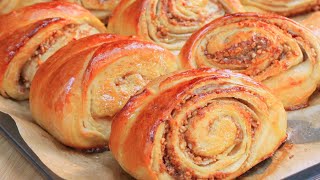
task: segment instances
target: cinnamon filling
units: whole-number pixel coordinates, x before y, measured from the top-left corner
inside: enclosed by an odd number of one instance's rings
[[[255,137],[255,133],[259,127],[260,125],[260,124],[257,120],[253,119],[251,119],[251,132],[253,139]]]
[[[204,50],[204,54],[214,66],[221,68],[233,70],[255,78],[259,81],[265,80],[269,77],[274,75],[282,70],[286,70],[292,66],[290,62],[288,63],[284,62],[287,60],[299,56],[300,54],[296,47],[293,48],[288,44],[284,42],[280,42],[276,44],[270,40],[265,37],[254,35],[253,37],[245,41],[241,41],[237,43],[227,42],[223,44],[217,46],[213,43],[209,41]],[[304,48],[299,45],[300,49],[303,54],[303,62],[307,59],[309,55],[304,52]],[[229,47],[222,50],[218,50],[222,45],[227,46],[231,44]],[[271,69],[269,74],[266,73],[268,69]],[[275,69],[279,69],[276,72]],[[228,38],[225,40],[228,41]]]
[[[187,113],[179,128],[179,140],[180,144],[179,147],[185,154],[189,158],[196,164],[199,166],[206,166],[215,163],[220,160],[215,156],[206,156],[198,155],[193,151],[194,145],[193,143],[188,141],[185,134],[188,131],[190,122],[196,117],[202,116],[201,110],[209,106],[212,103],[207,103],[206,105],[198,108],[192,111]],[[195,176],[192,169],[187,169],[179,165],[180,163],[178,159],[175,154],[174,150],[170,148],[167,144],[167,139],[172,136],[170,127],[167,123],[165,126],[165,131],[161,140],[161,148],[163,155],[163,167],[167,172],[170,175],[175,178],[182,179],[187,179],[200,178]],[[237,130],[233,149],[226,155],[232,155],[236,153],[240,149],[242,141],[244,137],[242,129],[238,123],[234,122]],[[193,99],[197,95],[187,95],[184,99],[177,107],[173,109],[171,113],[172,119],[179,113],[182,106]],[[259,125],[259,123],[251,118],[252,135],[254,136],[255,132]]]
[[[192,11],[196,16],[197,14],[196,18],[190,18],[190,15],[183,16],[177,12],[176,11],[177,8],[175,7],[177,2],[173,3],[173,1],[168,1],[167,4],[162,5],[162,9],[159,11],[162,11],[165,16],[167,17],[167,21],[172,25],[177,26],[189,27],[193,26],[197,26],[201,24],[203,24],[213,18],[214,15],[220,14],[217,16],[223,16],[224,14],[224,9],[221,4],[217,1],[207,2],[208,3],[206,8],[201,8],[200,6],[194,5],[192,8],[192,5],[185,3],[187,2],[182,2],[182,6],[187,10],[185,11]],[[157,30],[156,35],[160,38],[165,38],[170,34],[169,29],[161,23],[157,25]],[[207,9],[212,9],[211,4],[213,4],[216,6],[215,10],[211,12],[206,12],[209,10]],[[183,15],[183,12],[179,12],[182,13]],[[160,4],[157,5],[160,6]]]
[[[169,31],[168,28],[162,26],[158,26],[157,29],[157,34],[156,34],[159,38],[163,38],[167,36]]]
[[[218,51],[210,54],[209,50],[205,50],[204,53],[207,58],[215,61],[220,64],[251,64],[255,62],[253,61],[259,57],[259,56],[264,54],[268,52],[276,52],[276,49],[272,49],[271,43],[268,39],[264,37],[254,36],[252,39],[235,44],[234,44],[230,47],[222,51]]]
[[[177,24],[184,26],[189,26],[194,25],[194,23],[198,20],[187,17],[184,17],[180,15],[179,15],[175,12],[174,5],[171,0],[170,2],[169,0],[168,4],[168,8],[167,6],[164,6],[164,11],[166,14],[170,23],[174,25],[179,25]],[[199,19],[203,19],[204,17],[201,13]],[[182,5],[186,7],[186,4],[184,4]]]
[[[115,75],[114,79],[109,79],[112,81],[109,83],[105,83],[104,87],[100,90],[99,86],[95,87],[92,91],[95,96],[96,97],[91,99],[91,114],[94,119],[110,119],[125,105],[129,98],[135,94],[139,91],[150,81],[150,77],[148,77],[139,72],[127,72],[120,75]],[[97,81],[99,81],[99,84],[103,84],[101,79],[97,77]],[[100,75],[101,78],[105,77],[105,76],[104,72],[103,75]],[[109,91],[104,91],[104,89],[109,89]],[[108,73],[107,70],[105,73]],[[110,89],[114,89],[112,90],[112,92]],[[111,88],[110,86],[111,83]]]
[[[31,82],[37,70],[42,63],[48,59],[48,58],[62,47],[66,45],[70,41],[98,33],[96,29],[86,24],[76,25],[78,24],[70,24],[65,26],[61,29],[51,32],[50,36],[43,41],[39,45],[32,56],[28,59],[23,68],[20,75],[19,84],[22,88],[22,91],[26,90],[30,88]]]

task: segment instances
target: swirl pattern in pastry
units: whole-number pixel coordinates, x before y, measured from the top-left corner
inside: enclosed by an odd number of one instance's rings
[[[261,82],[271,89],[277,97],[281,99],[286,109],[295,109],[303,107],[307,105],[309,97],[313,94],[320,82],[320,44],[317,38],[305,27],[287,18],[277,15],[273,15],[250,13],[237,13],[239,14],[228,15],[212,22],[193,34],[181,51],[180,55],[181,63],[184,68],[210,67],[221,69],[229,69],[250,76],[256,80]]]
[[[108,26],[108,32],[125,35],[135,35],[154,42],[170,50],[179,50],[192,33],[212,20],[222,16],[227,12],[233,12],[244,11],[241,6],[240,2],[232,0],[193,0],[189,1],[181,0],[122,0],[115,10],[114,13],[110,19]]]
[[[0,90],[2,96],[18,100],[23,100],[28,99],[30,85],[36,71],[41,64],[59,49],[67,44],[71,41],[94,34],[105,32],[106,30],[103,24],[94,16],[88,11],[80,6],[71,3],[55,2],[41,3],[26,7],[5,15],[0,16]]]
[[[271,156],[286,138],[286,130],[287,124],[286,113],[282,104],[277,98],[262,85],[246,76],[229,71],[208,69],[203,68],[179,72],[154,80],[136,95],[130,99],[124,108],[117,114],[113,120],[110,142],[110,148],[116,159],[125,170],[134,177],[138,179],[211,179],[219,178],[232,179],[240,175],[261,161]]]
[[[110,133],[112,118],[125,104],[130,97],[142,88],[151,80],[157,77],[168,73],[174,71],[178,68],[176,57],[169,51],[159,46],[149,42],[142,41],[138,39],[105,34],[99,34],[77,40],[70,43],[52,56],[46,62],[41,65],[34,78],[34,81],[31,86],[30,97],[30,106],[33,117],[37,123],[65,145],[78,149],[83,149],[100,148],[107,145]]]

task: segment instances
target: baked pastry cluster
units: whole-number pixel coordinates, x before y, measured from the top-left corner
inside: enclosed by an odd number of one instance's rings
[[[171,52],[151,43],[132,38],[114,35],[101,34],[95,35],[75,41],[69,44],[50,57],[47,62],[41,65],[35,76],[34,81],[31,87],[30,98],[30,108],[35,121],[65,145],[80,149],[84,149],[101,148],[107,146],[110,134],[112,118],[126,103],[129,98],[141,89],[150,81],[159,76],[164,75],[177,70],[177,61],[175,56]]]
[[[175,73],[159,78],[148,85],[138,94],[131,98],[124,108],[117,114],[113,121],[110,142],[110,149],[121,166],[137,179],[232,179],[240,175],[261,161],[271,156],[276,149],[286,140],[286,130],[287,124],[286,113],[281,102],[264,86],[243,75],[224,70],[202,69],[194,69]]]
[[[48,2],[26,1],[0,1],[0,12],[5,14],[0,16],[0,92],[2,96],[14,100],[29,100],[31,113],[35,122],[59,141],[65,145],[78,150],[95,150],[109,147],[112,153],[124,170],[137,179],[233,179],[244,173],[258,163],[271,156],[286,139],[287,115],[285,110],[295,110],[307,106],[310,98],[316,91],[320,83],[320,39],[315,36],[320,32],[316,19],[320,12],[315,12],[300,24],[280,15],[289,16],[317,9],[319,1],[293,1],[205,0],[192,1],[180,0],[146,0],[90,1],[73,0],[73,3],[57,0]],[[107,27],[96,16],[103,20],[113,12]],[[98,15],[92,15],[93,11],[98,11]]]
[[[136,35],[140,37],[154,42],[170,50],[180,50],[185,42],[193,32],[209,22],[228,13],[239,12],[244,10],[239,2],[232,0],[202,0],[194,1],[172,0],[122,0],[115,10],[108,24],[108,32],[125,35]]]
[[[289,16],[307,12],[318,9],[320,6],[320,1],[316,0],[307,0],[303,1],[289,0],[282,1],[266,0],[199,0],[195,1],[173,0],[122,0],[115,10],[109,22],[108,28],[108,32],[125,35],[135,35],[154,42],[172,51],[179,51],[190,35],[209,22],[226,14],[241,12],[249,12],[272,13]]]

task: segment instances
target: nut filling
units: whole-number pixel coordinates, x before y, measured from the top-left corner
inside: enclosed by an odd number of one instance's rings
[[[272,48],[271,43],[267,38],[263,37],[252,37],[252,39],[235,44],[231,45],[232,46],[222,51],[218,51],[211,54],[208,50],[204,51],[206,57],[221,64],[231,64],[229,63],[236,64],[251,64],[260,56],[268,52],[275,52],[279,51],[279,48]]]
[[[168,25],[160,19],[152,22],[152,23],[156,28],[156,36],[161,39],[166,39],[167,42],[170,39],[181,39],[185,40],[186,39],[182,34],[175,32],[171,32],[170,26],[178,26],[189,27],[193,30],[185,33],[191,33],[194,31],[195,27],[199,28],[203,24],[217,17],[223,16],[225,14],[225,10],[219,2],[214,0],[207,2],[206,7],[202,7],[196,4],[192,4],[191,2],[184,2],[186,1],[179,2],[170,0],[168,1],[159,1],[156,8],[157,12],[151,17],[155,17],[152,19],[160,18],[164,17],[164,21],[167,21]],[[193,15],[187,14],[183,11],[189,11]],[[182,6],[180,8],[176,6]]]
[[[23,67],[21,71],[19,82],[20,87],[22,92],[24,92],[30,88],[31,82],[40,64],[44,62],[59,49],[64,46],[69,42],[73,40],[88,36],[88,35],[95,34],[99,31],[92,27],[87,24],[70,24],[65,26],[61,29],[52,31],[48,37],[42,42],[39,45],[34,52],[34,53],[27,61]]]
[[[257,80],[260,81],[267,79],[267,78],[275,75],[280,72],[288,69],[297,64],[298,63],[293,60],[302,56],[301,62],[305,61],[310,58],[315,58],[314,53],[310,54],[307,54],[305,49],[299,43],[298,46],[291,47],[291,45],[286,42],[274,42],[265,37],[257,35],[253,35],[249,40],[242,41],[237,43],[230,43],[229,47],[225,44],[226,48],[222,50],[219,50],[214,47],[213,41],[207,40],[207,44],[203,48],[203,52],[204,56],[208,59],[207,62],[217,67],[224,69],[228,69],[236,71],[252,77]],[[296,39],[299,40],[299,37],[291,36]],[[281,71],[278,72],[274,69],[278,69]]]
[[[182,112],[183,107],[190,107],[189,105],[196,103],[199,96],[203,97],[211,93],[215,93],[218,94],[224,92],[240,91],[244,89],[238,88],[214,89],[218,87],[205,88],[201,87],[194,91],[195,95],[187,95],[178,106],[172,110],[170,120],[174,121],[181,113],[185,113],[185,117],[180,120],[178,132],[179,142],[179,149],[183,152],[184,156],[189,159],[195,164],[202,167],[209,166],[219,161],[222,157],[231,156],[237,153],[241,148],[243,142],[244,134],[246,130],[242,129],[240,124],[232,117],[228,115],[223,116],[224,119],[229,120],[235,125],[235,138],[233,141],[232,145],[222,152],[214,155],[199,155],[194,150],[196,143],[186,136],[190,135],[193,127],[193,121],[199,121],[199,119],[205,119],[206,117],[205,113],[213,110],[210,107],[216,107],[214,104],[219,102],[213,102],[216,100],[210,100],[204,105],[193,110],[187,110],[187,112]],[[170,123],[166,123],[164,133],[161,140],[161,150],[163,155],[162,158],[163,163],[162,168],[170,175],[178,179],[192,179],[203,178],[196,175],[191,168],[186,168],[181,166],[181,163],[174,149],[168,140],[174,135]],[[245,102],[239,102],[244,105],[245,117],[251,125],[251,133],[248,134],[252,136],[252,141],[254,141],[254,136],[259,127],[259,123],[254,114],[250,109]],[[214,123],[219,119],[212,119],[207,130],[209,133],[210,131],[214,132]],[[218,98],[217,100],[236,102],[238,99],[232,98]],[[214,174],[204,178],[221,178],[224,174]],[[198,90],[202,91],[200,94]],[[247,92],[252,94],[254,92]]]

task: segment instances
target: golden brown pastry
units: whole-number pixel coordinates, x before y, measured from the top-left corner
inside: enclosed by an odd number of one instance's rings
[[[316,12],[315,12],[310,15],[310,16],[305,19],[301,21],[301,23],[311,30],[315,36],[316,35],[320,40],[320,11]]]
[[[91,11],[94,15],[103,21],[107,22],[107,18],[109,17],[116,6],[120,1],[121,0],[1,0],[0,3],[0,14],[5,14],[22,7],[29,6],[37,3],[54,1],[58,1],[71,2],[76,3]]]
[[[91,11],[94,15],[107,24],[108,20],[108,19],[111,15],[111,14],[117,5],[119,4],[120,0],[58,0],[61,1],[66,1],[73,2],[77,3],[81,5],[85,8]]]
[[[71,42],[52,56],[48,61],[41,65],[35,77],[31,87],[30,98],[30,105],[32,114],[36,122],[50,133],[65,145],[79,149],[84,149],[99,148],[107,145],[110,133],[111,119],[126,103],[129,98],[143,87],[151,80],[157,77],[168,73],[174,71],[178,68],[176,57],[169,51],[152,43],[139,40],[135,38],[119,37],[115,35],[99,34]]]
[[[221,69],[228,69],[248,75],[258,81],[262,82],[274,92],[277,97],[281,99],[286,109],[292,110],[306,106],[309,98],[316,89],[320,81],[320,69],[319,65],[320,55],[320,45],[318,39],[306,28],[285,17],[274,15],[266,15],[251,13],[237,13],[239,14],[228,15],[212,22],[193,34],[181,51],[180,56],[182,67],[187,68],[210,67]]]
[[[247,12],[270,12],[275,13],[286,16],[289,16],[314,10],[318,10],[320,6],[320,1],[318,0],[240,0]]]
[[[19,8],[31,5],[38,3],[44,2],[48,2],[51,0],[1,0],[0,3],[0,14],[5,14],[10,12],[16,9],[20,9]]]
[[[26,7],[5,15],[0,16],[0,90],[1,96],[8,97],[18,100],[23,100],[28,98],[30,84],[38,67],[42,63],[59,49],[64,46],[69,42],[80,38],[106,31],[104,25],[88,11],[80,6],[71,3],[55,2],[42,3]]]
[[[110,141],[110,148],[114,156],[121,166],[130,174],[137,179],[232,179],[240,175],[261,161],[271,156],[286,139],[286,130],[287,124],[286,113],[281,102],[262,85],[243,75],[234,73],[230,71],[207,69],[195,69],[173,74],[154,80],[136,95],[130,99],[124,108],[113,119]]]
[[[185,42],[193,32],[212,20],[222,16],[227,12],[233,12],[244,11],[239,1],[231,0],[194,0],[190,1],[178,0],[122,0],[115,10],[108,24],[108,32],[125,35],[136,35],[140,37],[154,42],[170,50],[180,50]]]

